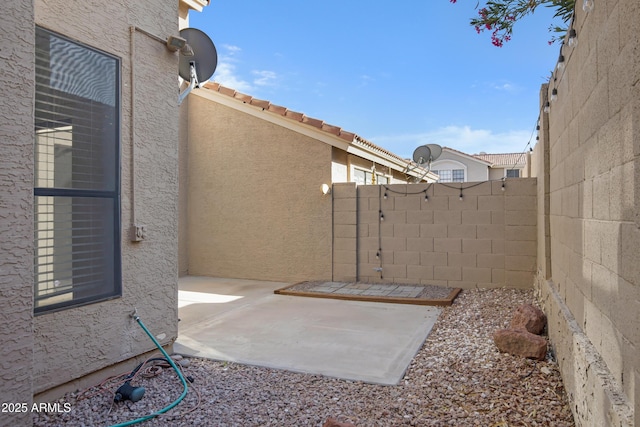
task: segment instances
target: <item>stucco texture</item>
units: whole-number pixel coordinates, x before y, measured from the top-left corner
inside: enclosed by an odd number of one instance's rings
[[[189,96],[188,175],[188,205],[187,222],[188,274],[293,282],[301,280],[331,278],[331,195],[322,195],[321,184],[331,184],[332,146],[284,127],[207,99],[194,93]]]
[[[2,354],[0,361],[0,394],[3,402],[30,403],[32,399],[33,319],[33,220],[33,169],[24,166],[33,164],[33,118],[35,83],[34,78],[35,34],[33,25],[34,15],[33,4],[29,2],[7,2],[1,7],[3,23],[0,27],[0,39],[4,40],[0,52],[0,90],[2,102],[0,109],[0,138],[3,153],[0,157],[0,256],[0,322]],[[30,413],[0,413],[0,426],[26,425],[30,424]]]
[[[177,281],[178,155],[177,54],[169,52],[162,44],[139,31],[131,32],[131,25],[162,38],[178,33],[178,10],[176,0],[146,1],[91,1],[75,2],[71,8],[69,2],[61,0],[36,1],[36,24],[121,58],[121,146],[122,298],[37,316],[34,322],[34,393],[40,392],[155,348],[144,332],[130,317],[135,307],[143,321],[154,335],[163,337],[160,343],[169,344],[177,337]],[[134,221],[147,227],[146,241],[134,243],[130,242],[130,228]],[[132,83],[132,66],[135,76]],[[25,208],[30,214],[31,205]]]

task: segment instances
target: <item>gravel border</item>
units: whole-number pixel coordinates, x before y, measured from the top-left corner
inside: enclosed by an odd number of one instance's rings
[[[575,426],[557,365],[550,353],[546,360],[537,362],[500,353],[493,343],[491,336],[496,329],[507,327],[515,307],[525,303],[534,303],[533,290],[490,289],[461,291],[451,307],[445,307],[429,336],[412,361],[400,383],[395,386],[384,386],[251,366],[192,358],[183,372],[195,380],[184,400],[166,414],[140,424],[146,426],[321,426],[328,417],[362,426]],[[182,387],[173,369],[165,368],[156,376],[149,378],[136,377],[133,385],[146,387],[146,394],[140,402],[111,403],[116,384],[103,393],[97,388],[65,395],[57,402],[70,404],[71,412],[34,414],[34,426],[102,426],[125,422],[158,410],[173,402],[182,392]]]

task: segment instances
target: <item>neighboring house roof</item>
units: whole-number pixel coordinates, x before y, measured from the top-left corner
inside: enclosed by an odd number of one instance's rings
[[[395,163],[404,166],[408,164],[415,166],[412,162],[369,141],[352,132],[347,131],[338,126],[327,123],[322,120],[310,117],[303,113],[291,110],[285,107],[274,104],[266,100],[262,100],[221,85],[215,82],[207,82],[201,87],[208,90],[217,92],[228,97],[236,99],[241,102],[281,116],[294,122],[310,126],[334,136],[374,154],[391,160]],[[421,175],[420,171],[416,171],[411,175]]]
[[[487,154],[482,153],[472,155],[477,158],[488,162],[494,167],[514,167],[518,166],[523,167],[526,165],[526,157],[524,153],[509,153],[491,154]]]
[[[450,153],[464,157],[466,159],[477,162],[486,164],[487,166],[491,166],[490,162],[472,155],[470,155],[461,151],[448,147],[443,147],[443,152],[450,152]],[[435,162],[439,161],[440,160],[445,160],[440,158],[435,160]]]

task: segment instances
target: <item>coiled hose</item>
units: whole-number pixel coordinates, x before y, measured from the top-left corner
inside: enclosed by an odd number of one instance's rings
[[[123,427],[132,425],[143,422],[162,414],[170,410],[182,401],[187,394],[188,386],[186,381],[179,368],[178,368],[173,360],[166,352],[140,319],[138,315],[134,313],[132,316],[160,351],[177,374],[184,388],[182,394],[173,403],[158,411],[143,417],[122,423],[113,425],[110,427]]]

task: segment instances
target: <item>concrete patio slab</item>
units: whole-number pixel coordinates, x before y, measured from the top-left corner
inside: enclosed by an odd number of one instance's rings
[[[179,335],[174,347],[175,352],[185,355],[320,375],[379,384],[392,385],[400,381],[408,365],[430,332],[441,310],[439,307],[297,297],[273,294],[287,283],[188,276],[179,280]]]

